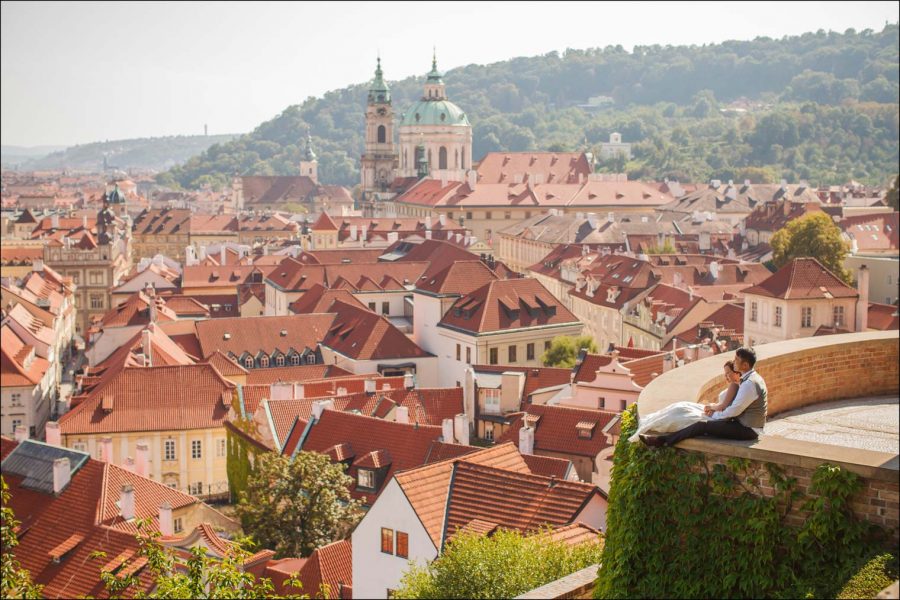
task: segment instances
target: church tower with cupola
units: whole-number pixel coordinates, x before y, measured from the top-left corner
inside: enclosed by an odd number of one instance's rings
[[[361,188],[367,200],[372,201],[387,199],[392,195],[387,192],[394,178],[398,160],[394,142],[394,117],[390,89],[384,79],[380,61],[378,56],[375,77],[369,88],[366,113],[365,144],[365,152],[361,158]]]
[[[303,153],[303,157],[300,163],[300,174],[303,176],[308,176],[314,183],[318,184],[317,173],[317,157],[313,150],[311,135],[308,128],[306,143]]]

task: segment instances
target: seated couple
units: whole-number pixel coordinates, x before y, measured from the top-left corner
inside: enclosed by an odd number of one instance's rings
[[[755,440],[763,431],[767,413],[767,391],[765,382],[755,370],[756,355],[753,349],[744,347],[736,350],[734,362],[729,361],[724,367],[728,388],[719,394],[719,402],[712,406],[689,402],[676,403],[640,419],[638,430],[629,440],[633,442],[639,440],[652,447],[670,446],[690,437],[707,436],[739,440]],[[651,431],[664,435],[648,435]]]

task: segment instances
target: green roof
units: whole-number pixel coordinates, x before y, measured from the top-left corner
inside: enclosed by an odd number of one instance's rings
[[[380,57],[378,57],[374,80],[371,83],[369,89],[369,102],[390,103],[391,99],[389,85],[383,80],[383,73],[381,68]]]
[[[466,114],[456,105],[448,100],[429,100],[425,99],[415,103],[405,112],[400,123],[401,126],[410,125],[437,125],[470,126]]]

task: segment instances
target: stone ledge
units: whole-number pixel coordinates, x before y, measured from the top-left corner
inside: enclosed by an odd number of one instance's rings
[[[675,447],[709,454],[750,459],[773,463],[785,466],[792,466],[813,469],[826,462],[842,467],[865,478],[896,483],[900,472],[900,456],[893,454],[853,448],[849,448],[764,435],[757,440],[752,442],[705,438],[695,438],[682,441]]]
[[[567,576],[529,591],[516,597],[516,599],[552,599],[575,598],[585,598],[590,597],[595,586],[599,564],[595,564],[575,572]]]

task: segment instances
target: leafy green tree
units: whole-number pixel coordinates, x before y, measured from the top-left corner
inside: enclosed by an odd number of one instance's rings
[[[576,337],[566,336],[557,336],[552,340],[550,348],[547,349],[542,356],[543,366],[569,368],[574,367],[579,353],[582,349],[586,349],[589,353],[596,353],[598,350],[596,343],[591,336],[584,335]]]
[[[894,181],[886,195],[886,200],[889,206],[891,206],[895,211],[900,210],[900,175],[896,175]]]
[[[313,452],[300,452],[293,458],[274,453],[264,453],[257,457],[255,465],[248,478],[246,491],[242,492],[236,510],[245,532],[260,546],[274,550],[277,557],[296,556],[308,556],[314,549],[340,539],[353,528],[360,516],[359,503],[350,497],[349,487],[354,481],[344,473],[344,465],[332,463],[327,456]]]
[[[652,255],[657,254],[675,254],[676,250],[674,247],[670,238],[666,237],[664,241],[662,246],[655,246],[648,249],[647,253]]]
[[[0,557],[0,570],[2,570],[2,582],[0,582],[0,598],[42,598],[42,586],[32,582],[30,574],[19,563],[14,554],[14,549],[18,544],[17,536],[14,529],[20,524],[15,518],[13,510],[8,506],[10,497],[7,484],[0,475],[0,500],[2,500],[2,508],[0,512],[0,540],[2,546]]]
[[[573,547],[561,542],[550,541],[541,535],[526,536],[516,531],[500,530],[490,537],[476,534],[464,534],[450,541],[441,556],[425,567],[410,562],[410,569],[404,576],[394,597],[427,599],[452,598],[511,598],[582,569],[598,562],[603,544],[585,544]]]
[[[773,260],[776,267],[780,268],[795,258],[806,257],[815,258],[830,271],[848,284],[852,284],[852,274],[844,267],[843,262],[849,251],[849,245],[842,239],[840,230],[828,214],[821,212],[813,212],[791,221],[772,236],[770,243],[773,249]]]

